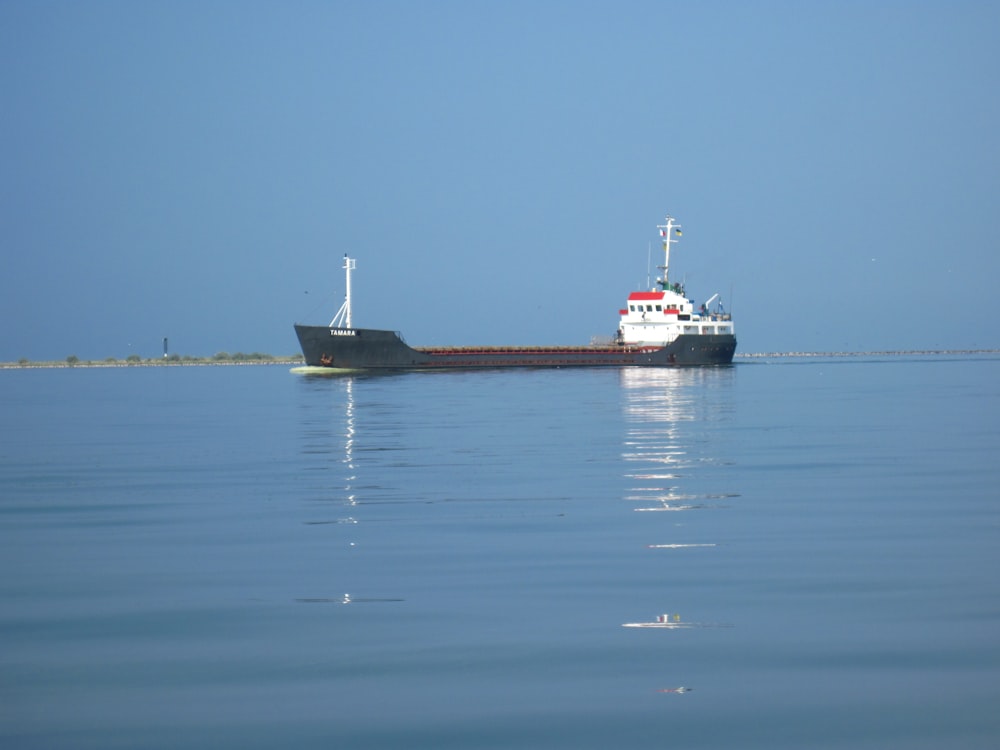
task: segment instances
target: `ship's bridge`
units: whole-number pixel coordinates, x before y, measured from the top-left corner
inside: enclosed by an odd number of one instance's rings
[[[719,310],[713,313],[704,304],[696,313],[694,302],[686,298],[682,285],[668,285],[665,289],[653,291],[635,291],[629,295],[626,309],[619,310],[621,317],[618,336],[620,342],[626,344],[664,344],[672,342],[680,335],[730,335],[734,333],[731,316]]]

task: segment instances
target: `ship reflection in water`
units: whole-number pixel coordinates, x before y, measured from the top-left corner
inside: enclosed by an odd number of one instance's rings
[[[347,470],[347,475],[345,479],[346,504],[353,506],[357,504],[352,484],[356,479],[354,457],[354,448],[356,428],[356,423],[354,389],[354,377],[348,377],[345,381],[345,453],[344,464]]]
[[[622,627],[633,628],[670,629],[715,628],[725,628],[732,627],[732,625],[719,623],[694,622],[682,621],[679,614],[663,614],[658,616],[655,621],[647,622],[623,623]]]
[[[728,408],[727,400],[719,400],[720,393],[727,392],[735,375],[734,368],[626,368],[621,371],[626,429],[622,457],[629,468],[625,475],[633,483],[624,499],[641,504],[633,510],[643,512],[684,511],[721,506],[712,501],[736,497],[734,493],[692,493],[683,490],[679,482],[702,467],[721,464],[723,459],[709,454],[694,454],[685,440],[685,425],[695,421],[703,422],[720,421]]]
[[[361,598],[351,597],[350,594],[346,594],[342,597],[330,598],[323,597],[301,598],[295,600],[300,603],[313,603],[348,604],[382,602],[401,602],[406,600],[399,598]]]
[[[738,493],[722,491],[703,491],[720,481],[719,470],[728,464],[711,440],[693,441],[693,436],[706,434],[705,426],[715,423],[722,427],[729,423],[735,368],[624,369],[620,372],[625,429],[622,451],[626,482],[623,497],[639,512],[675,512],[724,507],[718,500],[738,497]],[[645,546],[652,550],[669,550],[664,556],[650,556],[650,565],[668,565],[667,557],[676,560],[675,555],[711,555],[717,541],[703,538],[709,519],[699,525],[663,521],[651,521],[650,530],[661,537]],[[660,614],[653,621],[623,622],[622,627],[627,629],[682,630],[733,627],[723,623],[686,620],[676,614]],[[683,584],[683,569],[664,572],[664,579]],[[658,688],[661,693],[687,693],[690,687]],[[671,538],[682,530],[687,538]]]
[[[312,490],[315,494],[314,499],[324,507],[343,508],[354,515],[304,520],[306,526],[345,526],[342,530],[330,535],[334,559],[340,563],[334,571],[346,585],[353,585],[361,576],[362,568],[353,556],[359,543],[355,536],[364,519],[364,504],[358,495],[358,465],[355,455],[358,424],[355,397],[356,377],[342,374],[333,380],[326,372],[323,377],[305,380],[306,385],[343,398],[343,405],[333,409],[334,418],[330,419],[330,412],[310,409],[305,422],[306,428],[303,452],[321,460],[316,463],[317,477],[322,478]],[[299,603],[348,605],[362,603],[403,602],[403,597],[357,597],[345,592],[342,596],[317,596],[299,597],[294,600]]]

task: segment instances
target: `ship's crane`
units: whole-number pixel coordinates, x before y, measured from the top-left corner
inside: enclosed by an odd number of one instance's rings
[[[706,302],[701,305],[701,311],[702,315],[710,315],[714,316],[719,315],[725,315],[725,311],[719,293],[715,293]],[[716,303],[716,308],[713,312],[709,307],[714,303]]]

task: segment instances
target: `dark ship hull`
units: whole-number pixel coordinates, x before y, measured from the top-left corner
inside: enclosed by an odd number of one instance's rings
[[[669,366],[731,365],[736,347],[736,337],[731,334],[703,335],[681,335],[667,345],[610,345],[535,347],[409,347],[396,332],[372,329],[294,325],[307,366],[338,370],[424,370],[456,368]]]

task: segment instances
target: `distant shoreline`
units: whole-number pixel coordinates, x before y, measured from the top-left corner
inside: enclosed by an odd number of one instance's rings
[[[0,362],[0,369],[55,369],[92,368],[128,368],[208,366],[295,366],[304,364],[303,356],[284,357],[266,356],[262,358],[244,359],[193,358],[179,359],[152,359],[136,361],[116,360],[40,361]],[[889,350],[858,352],[783,352],[735,353],[734,360],[744,360],[782,358],[841,358],[887,356],[962,356],[992,354],[1000,354],[1000,349],[949,349],[945,350]]]
[[[215,360],[210,358],[181,360],[158,360],[126,361],[122,360],[110,361],[89,361],[83,360],[71,363],[63,361],[0,362],[0,369],[35,369],[118,368],[179,367],[232,366],[264,366],[279,365],[292,366],[301,365],[305,362],[301,357],[276,357],[265,359],[243,360]]]
[[[896,356],[960,356],[986,354],[1000,354],[1000,349],[943,349],[941,350],[886,350],[859,352],[781,352],[759,353],[738,353],[734,354],[734,359],[772,358],[849,357]]]

